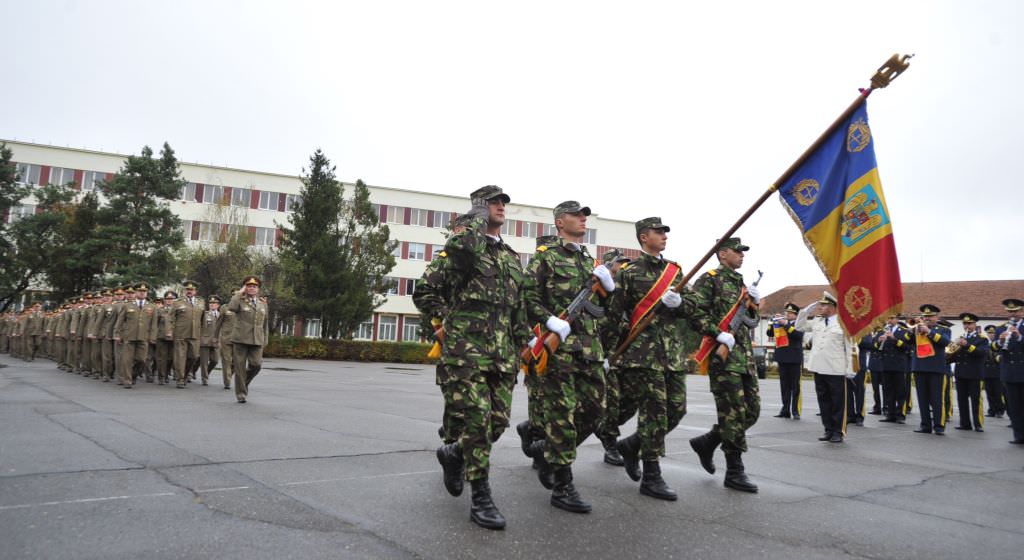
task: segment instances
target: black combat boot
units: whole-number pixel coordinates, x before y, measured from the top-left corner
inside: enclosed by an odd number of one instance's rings
[[[616,466],[623,466],[624,462],[622,457],[615,445],[616,441],[614,437],[610,437],[606,438],[602,438],[601,441],[604,448],[604,457],[603,459],[605,463]]]
[[[524,455],[530,457],[530,447],[533,441],[532,432],[531,434],[529,421],[524,421],[516,425],[516,430],[521,440],[521,448]]]
[[[471,521],[480,526],[488,529],[497,530],[505,529],[506,521],[495,505],[492,499],[488,479],[483,478],[471,481],[472,496],[471,515]]]
[[[660,465],[658,461],[643,460],[643,471],[641,484],[639,489],[640,493],[654,498],[670,501],[677,501],[677,495],[675,491],[670,488],[661,476]]]
[[[727,451],[725,454],[727,465],[727,470],[723,486],[744,492],[755,493],[758,491],[758,487],[747,478],[741,456],[740,451]]]
[[[637,432],[625,438],[616,442],[616,448],[619,452],[622,458],[624,467],[630,479],[638,482],[641,478],[639,454],[640,446],[640,440]]]
[[[459,443],[452,443],[441,446],[437,449],[436,454],[438,460],[443,470],[443,479],[446,490],[453,496],[460,496],[463,491],[463,478],[464,474],[463,463],[462,449]]]
[[[554,486],[550,501],[552,506],[568,511],[578,513],[589,513],[592,508],[590,504],[582,500],[573,483],[572,473],[570,465],[560,465],[554,469]]]
[[[689,440],[692,449],[698,454],[702,466],[709,474],[714,474],[716,470],[713,460],[715,450],[721,442],[720,434],[716,430],[712,430],[702,435]]]
[[[533,441],[529,449],[529,456],[534,459],[534,466],[537,470],[538,479],[544,488],[549,490],[553,489],[555,482],[553,469],[546,459],[544,454],[545,446],[545,439]]]

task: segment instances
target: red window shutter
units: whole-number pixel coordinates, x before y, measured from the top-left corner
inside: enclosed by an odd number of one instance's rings
[[[429,244],[425,244],[425,253],[424,257],[426,262],[428,262],[432,261],[432,257],[433,245],[428,243]]]
[[[283,232],[279,227],[276,231],[275,238],[275,247],[279,247],[281,245],[281,241],[283,236]]]
[[[399,315],[397,321],[397,332],[396,341],[401,342],[403,341],[403,333],[404,319],[404,315]]]
[[[388,207],[387,205],[380,205],[379,210],[379,219],[380,223],[386,223]]]
[[[221,224],[221,229],[220,234],[218,240],[220,242],[224,242],[227,240],[228,232],[228,224]]]
[[[225,204],[231,204],[232,187],[223,187],[223,198],[222,202]],[[218,201],[218,203],[220,202],[222,201]]]
[[[34,212],[36,215],[44,213],[43,212],[43,207],[37,205]]]
[[[523,223],[521,220],[517,220],[516,223],[516,229],[515,236],[520,237],[522,236],[523,227]]]
[[[202,202],[204,193],[204,185],[197,183],[195,187],[195,200],[198,202]]]
[[[408,242],[403,241],[401,247],[401,258],[404,259],[408,259],[408,248],[409,250]]]
[[[193,221],[191,226],[190,239],[193,240],[198,240],[199,238],[200,222],[196,221]]]
[[[434,212],[432,211],[428,211],[427,214],[427,227],[433,228],[434,226]]]
[[[404,210],[404,215],[403,224],[406,225],[410,225],[411,219],[411,208],[407,207]]]
[[[284,193],[278,193],[279,196],[277,206],[277,210],[280,212],[286,212],[286,205],[287,195]]]
[[[405,290],[406,286],[405,285],[405,279],[399,277],[398,282],[398,295],[402,296],[406,295]]]
[[[39,185],[46,185],[49,183],[50,173],[50,166],[42,165],[40,168]]]
[[[259,207],[260,195],[260,191],[255,189],[251,189],[251,194],[250,209],[258,209]]]
[[[74,170],[74,189],[80,191],[82,188],[84,176],[84,170]]]
[[[303,329],[304,323],[302,318],[295,318],[293,325],[293,336],[303,336],[304,334]]]
[[[248,226],[248,245],[255,245],[256,227],[254,226]]]
[[[111,181],[115,178],[113,173],[105,173],[104,176],[103,193],[109,193],[109,185]]]
[[[377,333],[379,322],[379,314],[375,313],[373,315],[373,324],[372,335],[371,339],[374,341],[377,341]]]

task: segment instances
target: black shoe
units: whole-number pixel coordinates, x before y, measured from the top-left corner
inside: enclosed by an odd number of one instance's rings
[[[792,419],[797,420],[799,420],[801,417],[799,413],[794,413],[796,412],[792,413]]]
[[[929,428],[920,427],[922,428],[915,429],[913,433],[920,433],[929,434],[933,431]]]
[[[544,488],[549,490],[553,489],[555,482],[553,469],[544,456],[545,439],[533,441],[529,450],[529,456],[534,459],[534,464],[537,470],[538,479]]]
[[[530,455],[530,447],[533,441],[530,431],[530,425],[528,420],[520,423],[516,425],[516,430],[521,440],[521,447],[523,454],[529,457]]]
[[[248,401],[246,401],[246,397],[237,397],[237,402],[240,404],[244,404]]]
[[[985,415],[987,417],[995,417],[995,415],[992,411],[988,411]]]
[[[864,425],[864,420],[863,418],[859,418],[855,421],[855,425],[861,427],[865,426]]]
[[[935,435],[944,435],[945,431],[946,430],[942,427],[936,427],[934,430]]]
[[[831,437],[828,441],[831,443],[842,443],[844,438],[842,434],[837,432],[833,433]]]
[[[571,466],[567,465],[561,465],[554,469],[554,486],[550,500],[551,505],[563,510],[576,513],[590,513],[593,507],[588,503],[582,500],[572,481],[572,475]]]
[[[745,492],[754,493],[758,492],[758,487],[751,482],[746,475],[740,452],[737,451],[725,452],[727,468],[724,484],[725,487]]]
[[[710,474],[714,474],[716,470],[713,460],[715,450],[721,442],[720,435],[717,431],[712,430],[702,435],[689,440],[692,449],[697,453],[703,468]]]
[[[185,387],[187,386],[183,383],[177,383],[176,388],[181,389],[187,388]]]
[[[881,410],[877,408],[873,409],[868,413],[871,415],[881,415]]]
[[[637,481],[641,479],[639,452],[640,442],[638,433],[635,433],[619,441],[616,444],[616,448],[619,452],[623,460],[623,465],[627,474],[632,480]]]
[[[969,431],[973,429],[971,426],[955,426],[955,428],[953,429],[960,430],[965,430]]]
[[[977,427],[973,429],[975,430],[973,431],[980,432],[984,432],[984,429],[981,427]]]
[[[1008,441],[1011,444],[1015,444],[1019,445],[1024,444],[1024,439],[1016,439]]]
[[[437,431],[439,438],[443,441],[445,438],[444,426],[440,426]]]
[[[658,461],[651,461],[645,460],[643,463],[643,471],[641,483],[639,489],[640,493],[654,498],[669,501],[676,501],[678,498],[677,493],[668,486],[662,478]]]
[[[487,479],[479,479],[471,481],[472,493],[471,498],[472,502],[471,507],[471,521],[481,527],[493,530],[501,530],[505,528],[506,521],[493,502],[490,489],[489,484]]]
[[[827,441],[831,440],[832,436],[832,432],[825,432],[822,436],[818,438],[818,441]]]
[[[896,422],[896,423],[901,424],[906,424],[906,418],[905,416],[904,416],[897,417]]]
[[[780,414],[774,415],[774,417],[779,418],[789,418],[791,417],[789,413],[783,412],[778,413]]]
[[[436,452],[436,456],[443,470],[443,482],[446,489],[451,496],[460,496],[463,491],[463,459],[461,446],[457,443],[451,443],[439,447]]]
[[[897,419],[894,417],[887,417],[885,418],[879,419],[879,422],[888,423],[896,423]]]

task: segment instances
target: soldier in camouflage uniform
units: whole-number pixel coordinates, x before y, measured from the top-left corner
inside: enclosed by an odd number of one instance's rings
[[[625,411],[621,407],[621,397],[618,366],[609,364],[607,357],[604,363],[606,395],[603,417],[595,434],[601,442],[604,449],[603,462],[615,466],[623,466],[623,461],[616,444],[620,436],[619,427],[635,414],[636,410]],[[615,338],[620,334],[616,331],[624,321],[628,321],[628,317],[611,317],[606,309],[606,318],[601,329],[602,343],[608,357],[615,351]],[[607,265],[619,259],[627,260],[618,249],[613,249],[602,254],[602,262]]]
[[[575,201],[566,201],[556,206],[553,211],[558,236],[551,245],[539,246],[526,271],[523,293],[530,324],[543,324],[549,332],[555,333],[563,340],[558,350],[548,356],[546,372],[538,377],[544,438],[531,443],[530,454],[551,468],[555,477],[550,503],[554,506],[574,513],[589,513],[592,505],[582,500],[574,486],[571,466],[576,457],[576,448],[595,431],[603,412],[605,391],[603,363],[605,357],[599,331],[597,318],[584,312],[570,323],[559,317],[581,290],[589,289],[596,277],[606,293],[610,293],[616,288],[610,272],[604,265],[596,265],[583,243],[590,209]]]
[[[692,340],[685,317],[689,312],[680,294],[670,288],[681,279],[682,274],[677,264],[662,257],[670,228],[656,216],[635,222],[635,230],[643,255],[620,269],[617,280],[619,289],[613,293],[609,307],[610,316],[620,320],[616,331],[620,336],[615,342],[617,347],[633,325],[646,315],[655,314],[655,319],[623,352],[618,361],[620,389],[620,414],[638,412],[638,431],[619,441],[616,446],[623,459],[625,470],[632,480],[641,480],[640,493],[657,499],[676,500],[678,496],[661,477],[659,458],[666,455],[665,436],[675,428],[686,413],[686,355]],[[619,416],[618,425],[627,420]],[[642,459],[643,464],[642,475],[639,467]]]
[[[710,388],[716,403],[718,422],[709,432],[689,441],[700,458],[702,466],[710,473],[714,473],[713,453],[720,443],[728,464],[724,483],[726,487],[747,492],[757,492],[758,488],[747,477],[740,455],[748,450],[744,433],[757,422],[760,411],[760,401],[751,345],[750,330],[741,324],[733,333],[722,331],[719,327],[720,322],[739,301],[740,308],[736,313],[745,313],[756,321],[758,313],[745,304],[744,290],[756,306],[761,301],[756,287],[745,288],[743,277],[737,270],[742,266],[745,251],[750,250],[737,236],[720,241],[717,255],[721,266],[702,274],[694,284],[693,292],[687,296],[696,303],[692,321],[701,334],[716,342],[714,349],[724,346],[729,350],[724,362],[715,351],[708,358]]]
[[[428,320],[433,328],[439,328],[448,314],[453,296],[449,278],[447,253],[442,250],[434,255],[416,286],[413,296],[413,301],[423,318]],[[463,419],[456,414],[450,383],[451,378],[443,361],[439,360],[436,367],[435,383],[440,387],[444,401],[444,408],[440,433],[443,443],[450,444],[457,441],[462,431]],[[470,220],[469,216],[463,215],[452,220],[449,226],[452,236],[465,230]],[[461,475],[458,479],[453,478],[449,481],[457,486],[448,490],[455,495],[461,494],[462,479]]]
[[[471,222],[465,231],[448,239],[444,250],[451,262],[450,269],[454,296],[448,316],[444,320],[446,335],[442,349],[442,359],[451,377],[452,397],[456,413],[464,419],[463,430],[457,442],[440,447],[437,455],[448,479],[459,474],[465,467],[465,477],[472,485],[471,521],[488,529],[503,529],[506,521],[493,502],[488,480],[490,448],[509,425],[511,400],[518,369],[518,350],[525,341],[526,328],[521,298],[523,275],[518,254],[500,239],[500,229],[505,219],[504,210],[510,198],[498,187],[489,185],[472,192]]]

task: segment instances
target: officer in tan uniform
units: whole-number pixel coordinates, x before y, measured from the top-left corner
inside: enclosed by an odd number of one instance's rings
[[[235,324],[230,335],[233,347],[233,354],[236,398],[239,403],[245,403],[248,395],[248,387],[261,370],[263,348],[269,336],[269,326],[267,305],[259,296],[261,281],[257,276],[247,276],[242,283],[242,290],[234,295],[226,308],[235,314]]]
[[[235,322],[235,313],[225,307],[222,307],[217,310],[218,314],[214,335],[214,339],[218,342],[220,351],[222,375],[225,390],[231,389],[231,382],[233,375],[233,347],[231,338]]]
[[[98,290],[95,294],[95,300],[86,317],[85,336],[85,343],[88,349],[90,368],[93,378],[102,379],[102,349],[101,345],[103,312],[104,304],[109,303],[109,292]]]
[[[125,304],[118,316],[115,326],[115,341],[121,340],[123,344],[122,360],[123,362],[122,379],[117,383],[131,389],[138,374],[144,374],[147,378],[151,376],[147,359],[150,343],[154,343],[157,335],[157,307],[146,299],[150,287],[145,283],[140,283],[135,288],[135,298]]]
[[[155,346],[155,357],[157,381],[160,386],[170,381],[168,371],[170,369],[174,351],[174,340],[173,309],[177,296],[176,292],[169,290],[163,294],[163,304],[158,311],[157,328],[157,340]]]
[[[183,283],[186,294],[172,305],[173,313],[174,367],[177,378],[177,388],[181,389],[185,388],[187,378],[193,370],[193,366],[199,358],[199,340],[201,332],[201,324],[204,308],[204,301],[196,295],[198,286],[195,282],[187,281]]]
[[[25,359],[30,362],[33,361],[41,346],[43,331],[43,322],[44,316],[41,303],[35,302],[32,307],[26,318],[26,324],[24,332],[25,340]]]
[[[201,370],[202,384],[208,386],[209,374],[217,365],[219,360],[218,342],[216,335],[219,316],[220,298],[215,295],[210,295],[208,302],[208,310],[203,313],[200,338],[200,353],[199,362]]]

